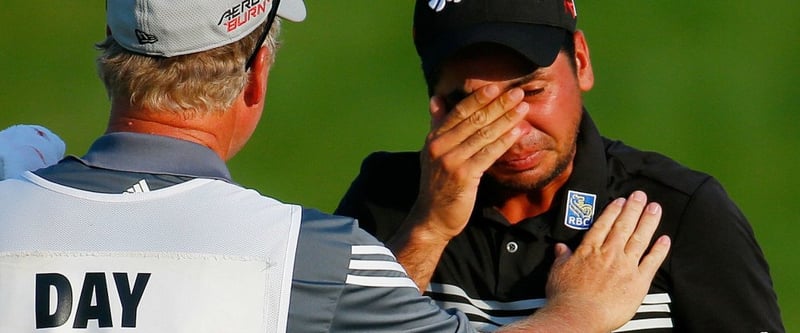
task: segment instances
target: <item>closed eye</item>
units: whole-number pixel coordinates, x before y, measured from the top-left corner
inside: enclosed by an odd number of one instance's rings
[[[539,89],[535,89],[525,90],[525,96],[528,97],[537,95],[544,91],[544,88],[537,88]]]

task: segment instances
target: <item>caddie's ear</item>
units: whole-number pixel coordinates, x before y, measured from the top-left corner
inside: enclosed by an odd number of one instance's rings
[[[248,106],[252,106],[263,102],[266,95],[267,84],[272,55],[267,47],[262,46],[258,51],[252,63],[248,73],[249,77],[247,86],[245,87],[244,98]]]

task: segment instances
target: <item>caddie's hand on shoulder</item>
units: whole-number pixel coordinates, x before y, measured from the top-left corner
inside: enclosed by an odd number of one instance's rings
[[[653,202],[648,204],[646,194],[636,190],[627,200],[620,198],[609,204],[585,236],[583,241],[573,253],[565,244],[558,244],[556,248],[556,259],[547,284],[548,302],[547,311],[562,313],[573,313],[574,317],[564,318],[578,327],[586,326],[579,332],[609,332],[622,326],[632,318],[646,295],[656,272],[666,257],[670,246],[670,239],[666,236],[659,237],[648,253],[647,249],[662,215],[661,206]],[[593,310],[575,312],[576,308]],[[569,309],[558,309],[568,305]]]

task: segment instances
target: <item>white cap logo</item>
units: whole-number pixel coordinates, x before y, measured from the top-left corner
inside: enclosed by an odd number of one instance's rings
[[[428,6],[437,12],[439,12],[443,10],[448,2],[459,3],[462,1],[460,0],[429,0],[428,2]]]

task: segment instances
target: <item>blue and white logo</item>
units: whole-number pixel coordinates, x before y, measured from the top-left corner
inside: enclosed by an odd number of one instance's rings
[[[593,223],[595,210],[596,195],[570,190],[568,192],[566,210],[564,224],[570,228],[580,230],[588,230]]]

